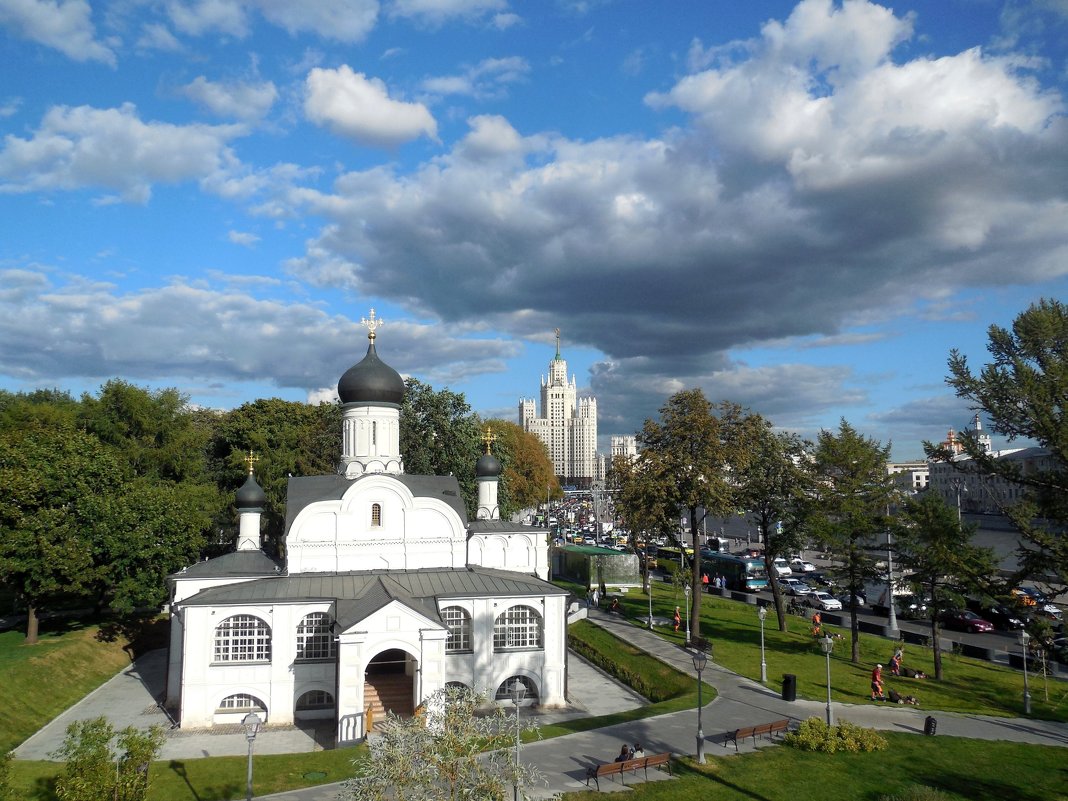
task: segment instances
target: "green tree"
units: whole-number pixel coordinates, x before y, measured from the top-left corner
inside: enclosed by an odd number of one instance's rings
[[[561,497],[559,483],[546,447],[535,435],[525,431],[518,424],[498,419],[491,419],[484,422],[484,428],[488,427],[496,438],[492,446],[492,451],[501,462],[503,468],[499,490],[499,502],[501,519],[510,519],[523,510],[535,507],[545,500],[547,493],[553,498]]]
[[[96,437],[69,425],[56,425],[35,423],[23,428],[0,432],[0,566],[0,578],[20,595],[28,607],[27,643],[37,642],[39,609],[61,597],[87,592],[107,574],[107,566],[93,559],[96,543],[118,535],[119,509],[124,488],[122,474],[111,453]]]
[[[775,433],[768,423],[755,432],[750,461],[737,475],[738,503],[761,532],[765,566],[772,589],[779,628],[785,632],[787,627],[784,599],[773,562],[776,557],[785,557],[800,550],[806,539],[813,489],[812,475],[808,467],[809,445],[794,434]]]
[[[890,449],[872,439],[862,436],[842,418],[837,433],[824,430],[819,433],[813,463],[816,482],[817,513],[813,518],[814,531],[827,546],[841,564],[839,571],[847,590],[853,595],[862,594],[865,580],[877,576],[874,559],[871,554],[878,535],[887,529],[888,511],[895,498],[893,483],[886,469]],[[851,660],[859,663],[859,627],[855,604],[850,610]]]
[[[370,754],[365,761],[356,763],[356,776],[345,783],[341,797],[353,801],[379,801],[384,798],[417,799],[424,801],[454,801],[471,798],[487,801],[502,801],[512,796],[513,785],[523,790],[533,786],[539,774],[532,766],[515,764],[511,747],[516,731],[515,719],[498,706],[486,707],[486,697],[464,688],[446,687],[430,696],[424,703],[424,714],[403,719],[390,713],[379,736],[370,741]],[[523,719],[526,732],[536,732],[538,728],[529,715]]]
[[[660,408],[660,421],[647,419],[639,436],[643,449],[651,454],[649,464],[658,471],[656,481],[667,493],[666,500],[688,514],[694,554],[690,557],[691,619],[699,622],[702,588],[698,535],[699,527],[706,515],[726,516],[738,509],[737,486],[731,478],[746,468],[751,457],[753,439],[765,421],[735,404],[726,402],[716,405],[710,403],[699,389],[677,392]]]
[[[929,491],[906,501],[902,514],[895,527],[896,548],[903,568],[909,574],[911,583],[928,598],[935,673],[935,678],[941,680],[943,676],[939,627],[939,616],[945,611],[962,605],[964,593],[977,587],[981,580],[995,572],[994,556],[992,550],[976,546],[971,542],[976,526],[960,524],[956,510],[949,508],[939,494]]]
[[[618,491],[616,506],[629,533],[630,546],[642,555],[643,584],[649,587],[649,561],[638,547],[639,542],[649,543],[653,539],[665,537],[677,540],[678,528],[678,508],[671,500],[670,473],[659,464],[657,452],[643,451],[635,461],[623,456],[614,457],[611,483]]]
[[[948,383],[959,397],[970,400],[973,409],[985,411],[992,431],[1012,439],[1031,440],[1050,451],[1047,468],[1023,470],[1018,462],[999,458],[982,450],[975,432],[965,432],[961,440],[970,462],[952,461],[952,455],[929,442],[924,445],[929,458],[939,458],[986,476],[998,476],[1024,489],[1025,498],[1003,509],[1020,533],[1019,571],[1012,581],[1025,577],[1044,577],[1059,593],[1068,587],[1068,481],[1068,307],[1059,301],[1043,299],[1017,316],[1010,330],[992,324],[988,330],[988,348],[992,361],[974,375],[965,356],[955,349],[950,353]]]
[[[479,419],[472,411],[463,394],[446,389],[436,390],[430,385],[410,377],[405,382],[405,391],[400,413],[400,446],[406,473],[420,475],[452,475],[457,478],[469,517],[473,518],[477,510],[477,488],[475,478],[475,464],[481,452],[480,443],[481,432]]]
[[[209,451],[216,482],[229,505],[217,522],[228,547],[234,542],[236,534],[236,510],[234,506],[234,494],[249,474],[243,458],[252,450],[258,460],[255,464],[256,477],[267,498],[264,515],[265,548],[280,550],[285,531],[288,476],[335,474],[341,459],[341,410],[337,404],[315,405],[272,398],[247,403],[222,415],[215,426]]]
[[[150,764],[158,755],[164,740],[163,729],[157,725],[145,731],[130,727],[117,732],[105,716],[71,723],[67,728],[63,745],[51,756],[64,762],[63,770],[56,782],[56,796],[61,801],[144,801],[148,794]]]

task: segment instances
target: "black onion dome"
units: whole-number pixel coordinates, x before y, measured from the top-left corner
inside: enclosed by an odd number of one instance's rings
[[[250,509],[263,508],[266,501],[266,496],[264,491],[256,481],[251,472],[242,486],[236,493],[236,501],[238,509]]]
[[[480,457],[476,464],[476,478],[494,477],[493,478],[499,477],[502,471],[502,464],[494,455],[487,453]]]
[[[357,403],[388,403],[398,405],[402,403],[405,386],[398,372],[379,359],[372,341],[364,358],[345,372],[338,383],[338,394],[342,404]]]

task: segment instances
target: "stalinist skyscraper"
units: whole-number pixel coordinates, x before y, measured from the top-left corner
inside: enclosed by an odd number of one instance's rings
[[[560,354],[560,330],[556,329],[556,354],[549,364],[548,378],[541,376],[541,416],[537,417],[534,398],[522,398],[519,405],[519,421],[524,430],[534,434],[546,445],[561,483],[587,487],[597,476],[597,401],[593,397],[577,399],[576,381],[573,375],[569,382],[567,375],[567,364]]]

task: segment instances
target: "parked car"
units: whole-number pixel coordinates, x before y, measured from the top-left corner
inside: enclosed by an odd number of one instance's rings
[[[1037,605],[1048,603],[1048,600],[1044,593],[1033,587],[1017,587],[1010,592],[1016,598],[1018,602],[1028,607],[1033,607]]]
[[[804,560],[799,557],[796,557],[790,560],[789,565],[791,569],[794,573],[808,573],[816,571],[816,566],[810,562]]]
[[[811,607],[826,611],[841,611],[843,607],[840,601],[827,592],[822,590],[814,590],[807,595],[805,599],[806,603]]]
[[[999,603],[984,606],[982,601],[978,599],[967,599],[967,608],[991,622],[996,629],[1004,631],[1014,631],[1023,629],[1026,624],[1026,615],[1021,611],[1013,609],[1003,604]]]
[[[785,559],[781,557],[776,557],[772,564],[774,569],[779,577],[786,577],[791,576],[793,571]]]
[[[1068,638],[1063,637],[1052,640],[1050,650],[1050,658],[1063,665],[1068,665]]]
[[[827,576],[824,572],[817,570],[818,571],[807,573],[804,577],[805,582],[811,585],[829,588],[836,586],[835,581]]]
[[[792,577],[788,577],[780,580],[780,584],[787,595],[796,596],[805,596],[813,592],[812,588],[804,582]]]
[[[1047,603],[1037,605],[1030,610],[1034,618],[1044,620],[1049,623],[1055,631],[1059,631],[1063,629],[1064,623],[1063,614],[1060,609],[1052,604]]]
[[[994,627],[992,623],[969,610],[948,610],[942,614],[941,619],[942,624],[945,628],[950,629],[975,633],[983,633],[993,631]]]
[[[835,596],[837,600],[841,603],[844,609],[850,609],[855,606],[858,610],[864,609],[868,606],[865,596],[860,593],[853,595],[846,591]]]

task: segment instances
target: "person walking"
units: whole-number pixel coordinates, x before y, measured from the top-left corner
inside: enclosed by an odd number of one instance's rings
[[[681,623],[682,622],[681,617],[680,607],[676,605],[673,616],[674,630],[676,633],[679,632]]]
[[[882,664],[877,664],[873,670],[871,676],[871,701],[884,700],[883,696],[882,673]]]

